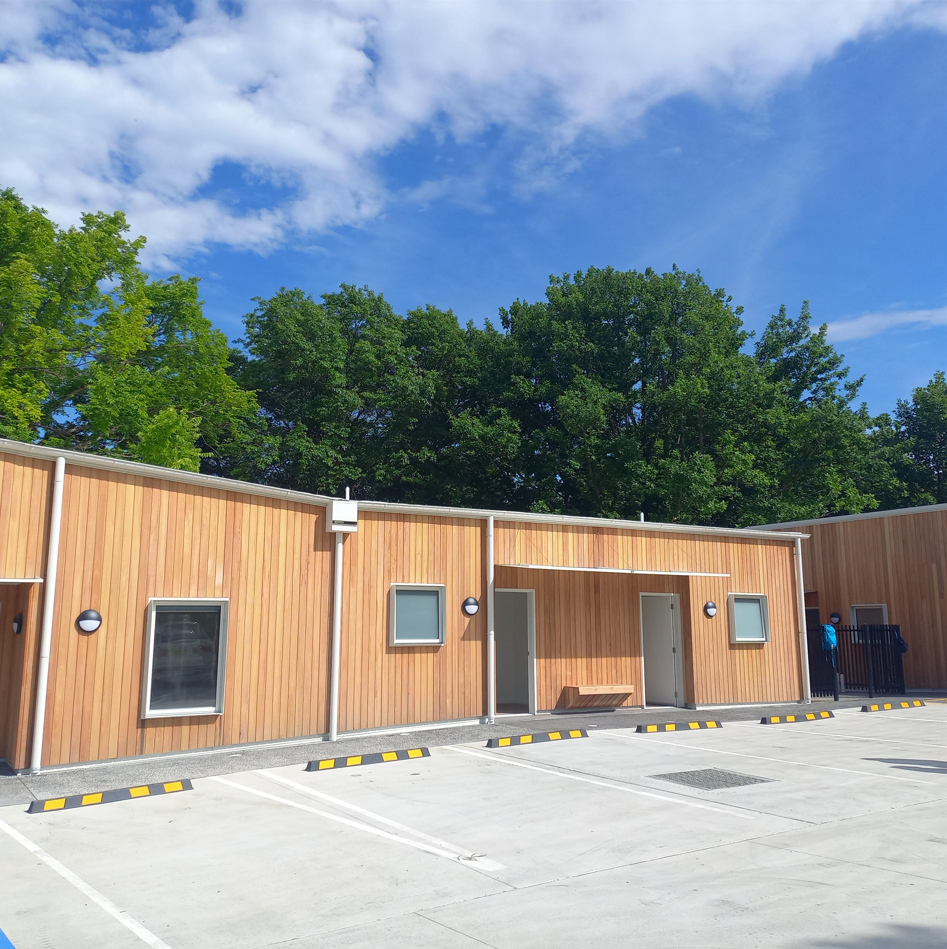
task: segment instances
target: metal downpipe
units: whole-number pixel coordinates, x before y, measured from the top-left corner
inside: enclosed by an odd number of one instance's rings
[[[55,463],[44,591],[44,597],[34,713],[31,755],[31,772],[40,771],[42,760],[49,670],[59,553],[65,467],[65,457],[58,457]]]
[[[496,701],[495,613],[495,559],[494,516],[489,516],[487,520],[487,627],[487,723],[492,725],[495,721]]]
[[[804,695],[804,704],[811,704],[811,691],[805,615],[805,601],[801,538],[796,537],[795,544],[798,607],[800,628],[799,635],[799,643],[801,662],[803,673]]]
[[[331,651],[331,664],[329,718],[329,741],[336,741],[338,736],[339,689],[340,669],[341,626],[344,536],[342,532],[336,532],[335,537],[333,603]]]

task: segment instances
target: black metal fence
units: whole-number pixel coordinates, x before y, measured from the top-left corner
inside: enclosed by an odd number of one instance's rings
[[[875,694],[905,694],[902,654],[899,647],[900,629],[899,625],[836,626],[838,645],[836,661],[842,691],[864,691],[872,698]],[[830,654],[822,649],[821,626],[807,631],[811,691],[813,696],[833,696],[835,688],[834,671]]]

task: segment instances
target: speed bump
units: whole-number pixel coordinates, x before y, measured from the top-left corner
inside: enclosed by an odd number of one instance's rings
[[[308,762],[305,771],[324,771],[356,766],[426,757],[430,756],[429,748],[423,747],[411,749],[324,759]]]
[[[703,729],[713,729],[722,728],[722,723],[718,721],[694,721],[690,722],[665,723],[653,724],[641,724],[636,727],[636,733],[644,733],[667,732],[683,731]]]
[[[31,802],[27,813],[44,813],[66,809],[160,795],[193,789],[190,780],[181,780],[84,794]]]
[[[835,717],[833,712],[829,710],[823,710],[823,711],[789,715],[763,717],[760,724],[775,724],[814,721],[827,719]]]
[[[874,712],[886,710],[914,708],[925,706],[925,702],[920,700],[914,700],[910,701],[904,701],[892,703],[888,703],[868,705],[863,706],[861,712]]]
[[[545,742],[589,737],[586,729],[573,729],[544,733],[530,734],[499,738],[492,738],[487,741],[486,748],[508,747]]]

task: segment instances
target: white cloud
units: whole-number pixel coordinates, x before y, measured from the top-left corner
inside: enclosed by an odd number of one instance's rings
[[[490,127],[517,136],[523,189],[581,161],[580,139],[622,136],[651,106],[681,93],[753,103],[862,35],[916,21],[930,28],[943,7],[909,0],[782,2],[481,2],[352,0],[344,4],[248,0],[236,11],[202,0],[187,21],[170,7],[160,8],[156,21],[138,34],[123,20],[65,0],[8,2],[0,19],[0,184],[15,187],[27,201],[45,206],[58,222],[75,222],[81,210],[124,209],[136,233],[147,234],[152,264],[215,242],[267,252],[293,234],[364,223],[381,213],[390,197],[377,171],[379,157],[426,128],[466,143]],[[238,165],[254,180],[280,189],[265,208],[240,209],[202,190],[222,163]],[[420,187],[431,198],[453,188],[448,180]]]
[[[828,323],[827,337],[832,343],[852,340],[863,339],[874,336],[896,327],[903,327],[911,329],[927,329],[940,326],[947,327],[947,307],[940,308],[890,311],[865,314],[855,318]],[[945,339],[945,350],[947,350],[947,339]]]

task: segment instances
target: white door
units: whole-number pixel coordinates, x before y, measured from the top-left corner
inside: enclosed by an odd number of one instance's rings
[[[641,594],[642,637],[644,658],[645,699],[648,704],[676,706],[683,704],[683,693],[679,647],[674,613],[675,595]]]

